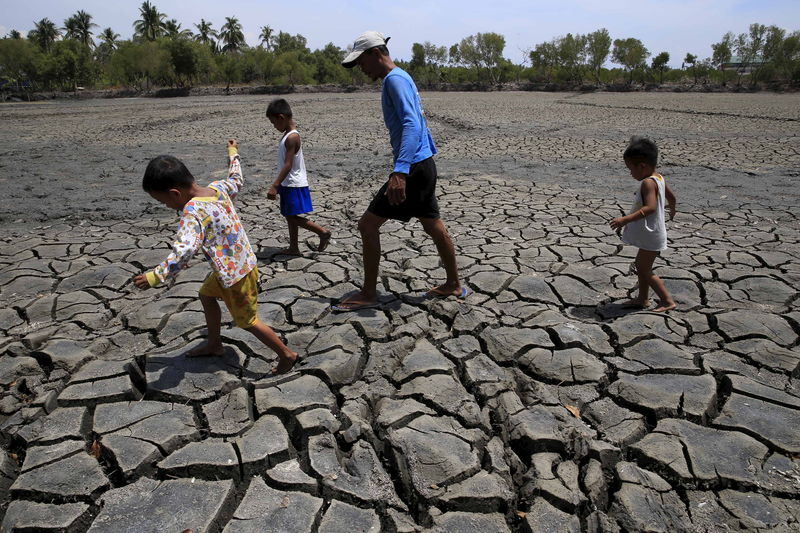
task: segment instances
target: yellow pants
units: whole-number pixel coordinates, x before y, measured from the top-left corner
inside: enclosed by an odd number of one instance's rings
[[[200,295],[221,299],[224,301],[237,326],[245,329],[251,327],[257,320],[257,304],[258,290],[257,286],[258,274],[257,268],[254,267],[246,276],[230,287],[222,287],[217,272],[212,272],[206,279],[200,289]]]

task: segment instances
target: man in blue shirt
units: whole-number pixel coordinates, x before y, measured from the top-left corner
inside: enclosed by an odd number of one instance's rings
[[[381,187],[359,222],[358,227],[361,234],[364,266],[364,283],[360,291],[332,307],[336,311],[353,311],[377,306],[377,281],[381,250],[380,239],[380,228],[389,218],[406,222],[413,218],[418,218],[427,234],[433,239],[445,269],[447,278],[445,283],[429,290],[426,295],[430,297],[454,296],[464,298],[468,291],[461,285],[458,275],[454,246],[447,230],[439,216],[439,210],[435,192],[437,176],[433,156],[436,150],[425,120],[417,88],[409,75],[393,63],[386,46],[388,39],[378,32],[368,31],[357,38],[351,52],[341,64],[347,68],[358,66],[372,80],[382,79],[382,106],[385,123],[389,131],[394,158],[394,166],[387,182]]]

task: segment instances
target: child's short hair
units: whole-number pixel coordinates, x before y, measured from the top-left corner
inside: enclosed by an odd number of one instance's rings
[[[283,98],[279,98],[274,100],[269,103],[266,112],[266,117],[281,115],[291,118],[292,116],[292,111],[290,106],[288,102]]]
[[[179,159],[170,155],[161,155],[152,159],[146,168],[142,182],[142,188],[147,192],[164,192],[177,187],[183,187],[190,186],[195,180],[193,176]]]
[[[658,149],[655,143],[650,139],[640,136],[632,136],[628,146],[624,152],[623,159],[635,162],[644,162],[655,167],[657,165],[658,153]]]

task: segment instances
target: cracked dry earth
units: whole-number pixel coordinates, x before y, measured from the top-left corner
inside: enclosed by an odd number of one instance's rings
[[[331,314],[329,304],[357,287],[362,271],[355,220],[367,205],[368,194],[351,194],[352,179],[330,174],[315,195],[318,222],[334,229],[334,240],[326,254],[313,253],[313,239],[303,242],[305,257],[290,259],[273,254],[285,245],[283,222],[258,188],[246,189],[236,202],[260,261],[260,313],[303,357],[294,373],[276,378],[268,375],[275,358],[245,332],[226,326],[224,357],[188,359],[181,354],[204,338],[203,317],[196,293],[208,269],[198,261],[169,288],[137,292],[130,277],[163,259],[174,231],[175,216],[161,211],[131,220],[62,220],[13,233],[0,253],[0,414],[0,488],[5,496],[2,531],[136,532],[391,531],[521,532],[796,531],[800,528],[800,349],[800,224],[798,207],[746,205],[734,210],[683,205],[669,228],[670,250],[655,264],[680,308],[668,314],[627,313],[614,304],[636,288],[629,270],[635,250],[622,246],[606,224],[628,201],[572,190],[562,184],[448,174],[442,162],[440,202],[457,247],[460,271],[472,294],[465,299],[425,300],[417,296],[444,277],[436,252],[418,224],[387,223],[383,243],[381,308],[350,314]],[[378,170],[356,178],[357,190],[377,189]],[[243,148],[245,180],[254,172]]]

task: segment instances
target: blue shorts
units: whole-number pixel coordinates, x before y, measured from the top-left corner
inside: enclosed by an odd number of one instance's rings
[[[312,212],[313,209],[310,192],[308,187],[287,187],[280,185],[278,191],[280,198],[280,210],[283,217],[303,214]]]

